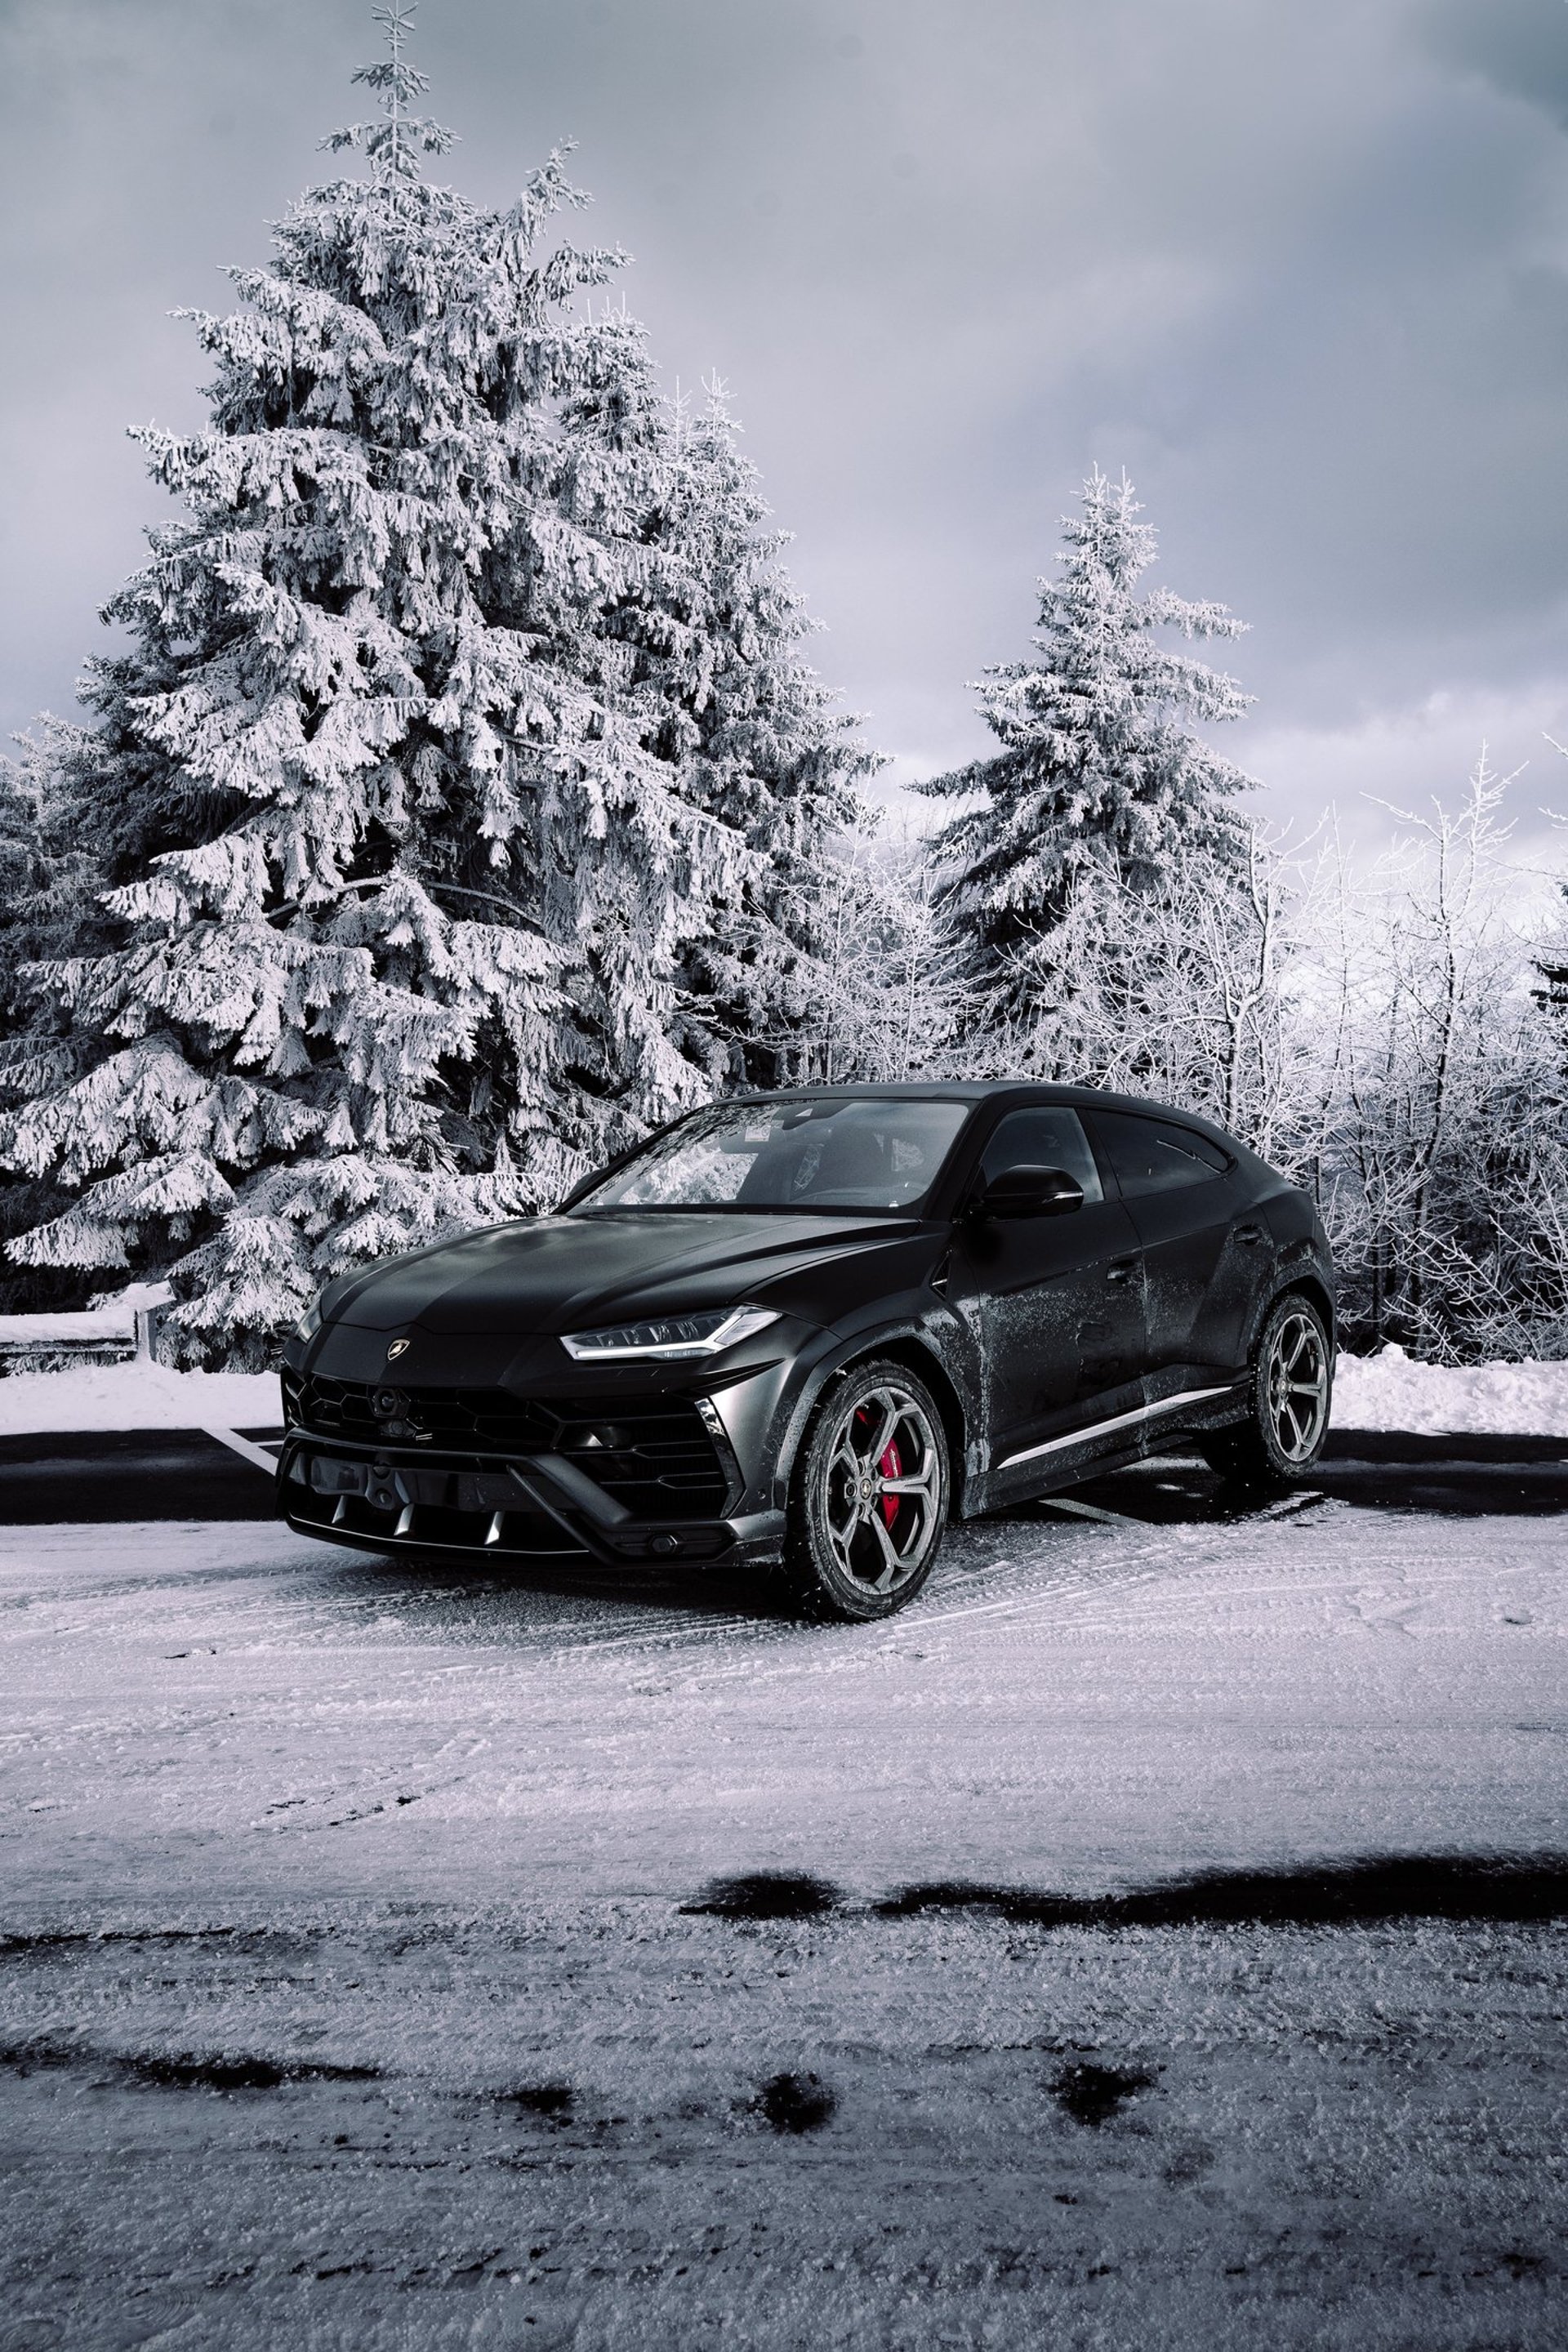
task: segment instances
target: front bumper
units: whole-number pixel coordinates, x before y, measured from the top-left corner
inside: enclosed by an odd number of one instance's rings
[[[279,1466],[279,1508],[290,1526],[311,1536],[376,1551],[431,1551],[537,1559],[575,1558],[623,1568],[676,1562],[771,1565],[784,1553],[787,1437],[832,1334],[789,1320],[769,1328],[711,1367],[681,1363],[570,1368],[556,1340],[498,1333],[429,1333],[416,1326],[395,1358],[387,1332],[329,1324],[312,1343],[286,1349],[282,1386],[286,1435]]]
[[[638,1517],[563,1455],[546,1453],[506,1456],[419,1453],[290,1431],[279,1459],[279,1507],[290,1527],[315,1537],[374,1550],[437,1550],[539,1560],[587,1558],[616,1568],[680,1562],[768,1565],[781,1557],[784,1520],[781,1512],[726,1513],[716,1517]],[[731,1505],[740,1482],[736,1477],[725,1500]]]

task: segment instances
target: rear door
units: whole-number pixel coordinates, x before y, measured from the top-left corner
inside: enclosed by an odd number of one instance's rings
[[[1097,1108],[1090,1121],[1136,1227],[1144,1262],[1151,1402],[1205,1376],[1234,1371],[1248,1307],[1269,1255],[1262,1221],[1247,1211],[1249,1191],[1232,1157],[1212,1139],[1175,1121]]]
[[[1108,1193],[1080,1118],[1070,1108],[1049,1106],[1011,1112],[1000,1122],[985,1147],[976,1182],[983,1185],[1007,1168],[1021,1164],[1066,1170],[1084,1189],[1083,1205],[1067,1213],[970,1222],[962,1226],[951,1263],[950,1302],[973,1328],[984,1366],[992,1466],[1002,1470],[1011,1456],[1076,1425],[1100,1421],[1140,1400],[1145,1349],[1142,1285],[1138,1239],[1129,1210]]]

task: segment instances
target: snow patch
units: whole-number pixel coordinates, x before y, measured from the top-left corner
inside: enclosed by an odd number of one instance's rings
[[[1373,1358],[1338,1357],[1332,1415],[1334,1427],[1415,1433],[1497,1433],[1568,1436],[1568,1361],[1493,1361],[1472,1367],[1443,1366],[1412,1360],[1402,1347],[1390,1342]]]
[[[181,1371],[155,1363],[134,1361],[74,1365],[57,1372],[17,1374],[0,1381],[0,1434],[168,1428],[263,1428],[281,1425],[281,1401],[278,1375]]]
[[[53,1344],[89,1346],[99,1341],[136,1343],[136,1312],[168,1306],[172,1297],[171,1286],[165,1282],[130,1285],[116,1294],[98,1298],[89,1309],[0,1317],[0,1348],[47,1349]]]

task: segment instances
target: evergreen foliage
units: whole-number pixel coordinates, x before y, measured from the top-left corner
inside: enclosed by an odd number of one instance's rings
[[[62,838],[56,779],[67,765],[79,732],[46,717],[37,736],[18,738],[19,761],[0,758],[0,1081],[19,1055],[18,1038],[28,1034],[37,1018],[32,991],[23,974],[31,963],[62,945],[80,921],[83,898],[90,904],[92,868],[89,852]]]
[[[102,875],[91,837],[77,825],[69,783],[93,743],[89,732],[46,715],[34,735],[18,739],[19,760],[0,759],[0,1101],[19,1101],[64,1081],[76,1068],[69,1037],[32,979],[32,966],[85,945],[101,929],[95,903]],[[7,1241],[61,1213],[68,1199],[50,1177],[0,1177],[0,1240]],[[61,1268],[11,1267],[0,1274],[0,1313],[74,1303],[80,1278]]]
[[[714,383],[697,415],[677,414],[680,508],[673,536],[686,550],[685,579],[694,597],[668,671],[675,708],[662,749],[682,766],[696,803],[742,837],[752,855],[737,873],[738,887],[716,904],[712,927],[690,938],[680,965],[689,1022],[726,1049],[728,1074],[745,1084],[787,1083],[805,1073],[832,976],[825,906],[839,873],[831,845],[865,817],[855,786],[882,763],[857,737],[858,723],[802,658],[802,644],[816,627],[781,561],[788,535],[763,531],[769,516],[754,467],[742,454],[722,384]]]
[[[1246,840],[1226,803],[1250,781],[1215,752],[1191,725],[1237,718],[1249,702],[1232,679],[1158,642],[1157,632],[1173,629],[1188,640],[1236,637],[1246,626],[1219,604],[1188,602],[1161,589],[1139,596],[1137,583],[1154,561],[1158,543],[1125,478],[1114,484],[1096,467],[1084,485],[1081,513],[1065,519],[1060,579],[1041,582],[1039,660],[992,667],[978,688],[983,716],[1004,747],[998,754],[927,782],[924,792],[973,801],[940,831],[932,846],[944,870],[940,902],[953,930],[966,941],[971,974],[993,1011],[1015,1012],[1030,993],[1029,952],[1055,929],[1097,866],[1115,874],[1117,889],[1156,890],[1168,860],[1185,848],[1232,849],[1239,862]]]
[[[229,271],[243,306],[226,317],[189,314],[216,365],[206,432],[136,436],[185,517],[151,533],[151,559],[106,607],[129,646],[91,665],[82,693],[98,723],[58,746],[55,788],[103,861],[104,906],[68,949],[47,940],[34,979],[58,1032],[5,1129],[8,1166],[66,1187],[69,1203],[9,1246],[23,1265],[173,1275],[184,1359],[256,1363],[322,1282],[353,1263],[556,1197],[582,1168],[721,1082],[760,1003],[798,1024],[805,1009],[783,898],[867,762],[797,652],[805,624],[721,404],[690,425],[661,396],[640,328],[622,311],[580,308],[621,257],[557,241],[556,215],[582,202],[555,152],[507,212],[486,212],[421,176],[449,134],[408,111],[425,84],[401,53],[407,11],[386,11],[392,57],[362,71],[384,113],[328,142],[364,152],[370,173],[311,190],[278,227],[270,267]]]

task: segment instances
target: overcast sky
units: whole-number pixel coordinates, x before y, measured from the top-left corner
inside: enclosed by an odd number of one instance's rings
[[[443,169],[475,199],[504,204],[554,139],[574,135],[595,234],[634,256],[623,284],[672,381],[724,375],[824,635],[816,657],[908,779],[985,748],[964,681],[1024,650],[1061,514],[1090,464],[1130,472],[1162,537],[1162,578],[1180,593],[1223,599],[1254,625],[1227,658],[1258,704],[1224,740],[1282,812],[1457,787],[1484,735],[1502,765],[1530,760],[1520,804],[1568,806],[1568,769],[1540,739],[1568,736],[1568,8],[1563,0],[423,0],[414,56],[432,75],[431,109],[461,135]],[[0,0],[0,727],[67,706],[102,600],[138,560],[140,529],[160,513],[124,426],[199,423],[202,363],[174,305],[221,306],[220,264],[262,257],[268,222],[326,167],[315,142],[366,108],[347,74],[376,48],[363,0]]]

